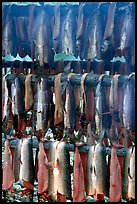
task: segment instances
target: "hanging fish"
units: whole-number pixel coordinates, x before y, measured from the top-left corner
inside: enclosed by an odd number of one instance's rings
[[[25,105],[24,98],[21,90],[22,90],[21,82],[20,81],[18,77],[17,76],[13,82],[12,80],[11,89],[12,107],[12,112],[14,116],[17,115],[18,115],[22,118],[24,117]]]
[[[108,10],[106,26],[105,25],[105,30],[103,39],[102,50],[102,55],[103,59],[111,59],[114,57],[115,51],[114,53],[115,41],[114,28],[116,24],[115,23],[115,19],[117,3],[115,2],[110,2]]]
[[[85,38],[84,43],[84,47],[82,51],[82,56],[81,54],[82,59],[91,60],[92,62],[95,58],[100,59],[101,59],[101,45],[103,36],[102,32],[101,17],[100,12],[100,8],[99,10],[100,4],[97,9],[92,13],[91,14],[88,21],[86,29],[87,31],[87,36]]]
[[[47,83],[46,78],[39,78],[38,82],[37,83],[37,91],[34,97],[34,104],[33,108],[34,112],[34,119],[36,123],[35,126],[36,131],[37,131],[41,130],[44,135],[46,131],[47,130],[49,117],[48,115],[49,99],[49,91]]]
[[[107,100],[106,92],[106,88],[102,86],[102,81],[105,75],[106,74],[101,74],[99,78],[99,82],[96,87],[95,94],[95,116],[96,132],[97,136],[101,139],[104,135],[104,131],[107,129],[109,124],[108,123],[108,116],[107,112],[108,112],[106,103],[107,105],[106,98]]]
[[[73,8],[66,7],[65,13],[62,17],[61,24],[62,25],[61,28],[61,53],[65,53],[67,55],[73,55],[75,54],[76,44],[76,17],[73,12]]]
[[[85,4],[81,4],[80,3],[78,12],[77,25],[76,39],[76,43],[77,55],[80,56],[81,54],[82,48],[81,44],[82,46],[82,39],[84,31],[84,10]]]
[[[13,160],[14,164],[14,174],[15,182],[18,182],[19,181],[20,169],[21,157],[21,153],[22,139],[17,139],[16,141],[16,145],[14,155],[14,162]]]
[[[33,54],[33,49],[35,49],[35,59],[40,61],[40,67],[43,67],[44,65],[44,63],[49,63],[51,59],[51,53],[52,49],[51,38],[50,22],[48,14],[43,10],[37,15],[37,16],[34,22],[32,30],[33,36],[32,35],[31,46],[31,50]]]
[[[63,83],[62,85],[61,82],[62,73],[59,73],[56,77],[54,81],[54,85],[55,97],[55,105],[54,120],[54,124],[55,126],[63,122],[64,114],[63,110],[64,110],[62,98],[63,87]]]
[[[134,131],[135,129],[135,84],[134,79],[132,81],[132,77],[134,78],[135,74],[136,73],[133,73],[128,76],[127,81],[125,85],[124,97],[123,106],[123,120],[124,126],[127,130],[131,130]]]
[[[117,156],[116,151],[116,147],[114,146],[112,146],[111,150],[111,154],[110,171],[110,181],[109,198],[109,202],[121,202],[122,196],[122,182],[121,173],[121,169]]]
[[[128,188],[128,199],[131,200],[133,200],[131,199],[135,200],[135,145],[132,149],[132,153],[130,159],[128,171],[128,183],[129,181]]]
[[[10,148],[9,140],[7,139],[5,142],[4,158],[3,174],[3,177],[2,190],[6,191],[10,189],[12,186],[14,182],[14,179],[13,166],[12,167],[13,161],[12,154]]]
[[[53,170],[49,171],[49,177],[48,181],[49,186],[48,191],[49,196],[54,196],[57,201],[57,198],[62,196],[66,198],[71,199],[71,187],[70,168],[70,157],[68,147],[66,143],[62,141],[58,141],[56,142],[52,142],[51,146],[50,147],[50,151],[49,162],[50,162],[54,163],[54,167]],[[60,194],[62,195],[57,195]]]
[[[127,150],[126,154],[124,158],[122,172],[122,197],[123,199],[127,199],[128,197],[128,187],[129,183],[128,178],[128,173],[130,172],[128,172],[130,161],[131,156],[132,152],[132,148],[134,147],[129,147]]]
[[[85,198],[84,197],[84,192],[85,188],[84,183],[84,172],[81,159],[79,151],[77,146],[75,146],[74,156],[74,160],[73,175],[74,180],[73,181],[73,202],[84,202]]]
[[[16,34],[14,28],[14,23],[13,19],[11,15],[11,11],[9,6],[9,10],[7,12],[5,23],[4,27],[3,25],[2,34],[2,55],[3,57],[10,54],[14,56],[15,58],[16,54],[16,43],[14,43],[16,38]]]
[[[30,110],[32,107],[34,99],[33,98],[33,93],[31,84],[32,74],[28,74],[30,75],[26,75],[25,84],[25,107],[26,111]]]
[[[19,180],[23,182],[25,188],[29,189],[30,190],[34,190],[34,169],[33,154],[32,143],[31,139],[27,138],[23,138],[22,144],[21,146],[21,150],[20,165],[20,169]]]
[[[38,160],[38,171],[37,175],[38,181],[38,194],[41,194],[47,191],[48,189],[48,169],[47,165],[48,161],[46,154],[44,150],[43,142],[40,141],[39,144]]]
[[[7,119],[8,113],[8,107],[9,95],[8,90],[6,76],[8,75],[4,75],[2,78],[2,122],[6,116]]]
[[[104,151],[104,147],[101,142],[100,142],[95,145],[90,146],[87,157],[87,187],[86,192],[87,190],[87,195],[93,195],[95,200],[103,201],[104,200],[104,196],[108,196],[108,184],[107,173],[107,169],[106,156]]]
[[[65,103],[64,118],[64,128],[70,130],[70,132],[73,132],[76,126],[76,111],[75,102],[74,95],[73,86],[71,85],[70,78],[74,73],[70,73],[68,76],[68,78],[66,90],[66,99]]]
[[[61,34],[61,9],[60,5],[55,5],[54,8],[54,22],[53,37],[53,48],[56,53],[61,53],[60,48],[61,48],[60,44],[61,46],[60,32]]]
[[[120,44],[118,48],[120,50],[121,54],[125,56],[126,57],[130,54],[128,50],[129,49],[131,45],[134,40],[135,34],[135,22],[134,9],[132,9],[132,5],[130,4],[127,5],[127,6],[119,8],[120,12],[122,13],[119,20],[120,28],[120,32],[118,32],[120,40]]]

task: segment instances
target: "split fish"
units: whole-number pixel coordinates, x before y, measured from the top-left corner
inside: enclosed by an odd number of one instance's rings
[[[21,151],[22,139],[18,139],[17,138],[16,143],[17,141],[14,154],[14,174],[15,182],[18,182],[19,180],[20,169],[21,157]]]
[[[102,30],[101,19],[99,7],[90,15],[86,28],[87,32],[87,36],[85,38],[84,43],[84,47],[81,55],[82,59],[91,60],[91,61],[95,59],[95,58],[100,59],[101,57],[101,44],[103,37]]]
[[[63,17],[62,15],[61,32],[61,37],[62,41],[61,46],[61,53],[65,53],[67,55],[73,55],[75,54],[76,44],[76,18],[73,12],[73,9],[71,8],[66,7],[65,13]]]
[[[130,74],[128,78],[126,83],[125,84],[124,93],[123,110],[123,119],[124,127],[128,130],[133,130],[131,131],[135,130],[135,83],[133,79],[132,81],[132,77],[136,76],[135,75],[135,73],[131,73],[133,74]]]
[[[57,193],[61,194],[62,196],[66,196],[66,198],[71,199],[71,187],[70,168],[70,159],[68,147],[66,143],[62,141],[55,141],[57,142],[52,142],[50,149],[49,162],[50,162],[54,163],[54,167],[50,172],[49,170],[48,185],[48,194],[51,195],[53,195],[57,200]]]
[[[62,123],[64,116],[64,111],[63,113],[64,108],[63,106],[62,95],[63,87],[61,85],[61,79],[62,73],[59,73],[56,77],[54,82],[55,98],[56,102],[55,103],[55,107],[54,120],[54,124],[55,126],[61,123]]]
[[[32,74],[28,74],[30,75],[26,75],[25,84],[25,107],[26,111],[30,110],[32,107],[34,98],[33,100],[33,93],[31,84],[31,80]]]
[[[117,156],[116,151],[116,147],[114,146],[113,145],[111,149],[111,153],[110,170],[110,180],[109,197],[109,202],[121,202],[122,196],[121,197],[122,193],[122,184],[121,169]]]
[[[83,202],[85,200],[84,197],[84,192],[85,188],[84,183],[84,172],[81,159],[79,151],[77,146],[75,146],[74,159],[74,165],[73,170],[74,168],[73,173],[74,173],[73,188],[73,202]]]
[[[130,200],[134,199],[135,201],[135,145],[132,150],[132,153],[130,159],[129,167],[128,171],[129,169],[128,174],[128,179],[129,183],[128,188],[128,199]]]
[[[74,130],[76,126],[76,113],[75,100],[74,95],[73,86],[71,85],[70,78],[74,73],[70,73],[68,76],[68,78],[66,90],[66,99],[65,103],[64,118],[64,127],[65,129],[69,129],[70,131],[74,131]]]
[[[129,149],[128,147],[126,154],[124,158],[122,172],[122,195],[123,199],[127,199],[128,197],[128,184],[129,186],[128,177],[128,172],[130,161],[131,156],[132,152],[132,147],[130,147]]]
[[[12,18],[11,17],[11,12],[9,9],[6,16],[5,24],[2,30],[2,56],[6,56],[6,55],[10,54],[15,56],[16,54],[16,43],[15,45],[14,41],[16,38],[16,34],[13,28],[14,26],[14,22]],[[14,35],[14,39],[13,37]]]
[[[48,115],[49,99],[49,91],[47,83],[46,78],[40,78],[38,82],[37,83],[37,92],[34,97],[34,104],[33,109],[35,113],[35,118],[34,116],[36,123],[36,131],[37,131],[41,130],[44,135],[47,129],[48,123]]]
[[[34,169],[33,154],[32,143],[31,139],[27,138],[23,138],[22,145],[21,144],[21,149],[20,166],[20,170],[19,179],[21,182],[22,180],[24,185],[27,189],[31,190],[34,190]]]
[[[38,194],[41,194],[47,191],[48,189],[48,169],[47,165],[48,161],[45,151],[44,152],[43,142],[40,141],[39,144],[38,160],[38,170],[37,174],[38,182]]]
[[[107,104],[106,99],[106,91],[105,87],[102,86],[102,81],[105,75],[106,74],[101,74],[99,78],[99,82],[96,87],[95,94],[95,119],[96,129],[96,133],[100,139],[104,136],[103,134],[104,130],[108,127],[108,115],[105,113],[108,112],[107,109],[106,102]]]
[[[14,176],[12,164],[13,164],[13,160],[12,155],[9,144],[9,140],[6,140],[5,143],[4,158],[3,174],[3,177],[2,190],[9,190],[12,186],[14,182]]]
[[[106,156],[103,147],[103,146],[100,142],[95,145],[90,146],[87,157],[87,185],[86,192],[87,190],[87,195],[93,195],[96,200],[100,199],[101,200],[99,201],[104,200],[104,196],[108,196],[108,184],[107,173],[107,169]]]
[[[9,97],[7,83],[6,76],[8,75],[6,75],[2,77],[2,120],[3,122],[4,118],[8,116],[8,102],[9,98],[7,97]]]
[[[122,52],[120,53],[126,57],[129,53],[128,54],[128,50],[134,39],[135,33],[134,35],[135,31],[135,23],[134,10],[132,10],[132,6],[130,4],[128,5],[124,8],[123,7],[123,11],[122,12],[122,8],[120,8],[122,13],[121,17],[120,18],[120,33],[119,31],[120,37],[119,35],[120,39],[120,45],[118,49]]]
[[[60,48],[61,42],[60,36],[61,24],[61,9],[60,5],[55,5],[54,8],[54,22],[53,37],[53,48],[56,53],[60,53],[60,50],[61,46]]]

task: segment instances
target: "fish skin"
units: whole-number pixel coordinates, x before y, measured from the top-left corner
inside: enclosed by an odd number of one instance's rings
[[[56,53],[60,53],[60,43],[61,45],[60,39],[61,41],[60,37],[61,23],[61,10],[60,5],[55,5],[54,8],[54,22],[53,37],[53,48]]]
[[[2,77],[2,122],[7,115],[8,117],[8,99],[9,95],[8,90],[6,76],[8,75],[6,75]]]
[[[127,80],[127,82],[125,86],[124,93],[123,110],[123,120],[124,126],[127,130],[131,130],[134,131],[135,129],[135,83],[132,81],[130,81],[130,78],[135,75],[134,73],[130,75],[129,76]]]
[[[130,159],[129,165],[128,180],[129,184],[128,185],[128,199],[131,200],[131,199],[135,199],[135,147],[134,145]]]
[[[88,21],[86,29],[87,31],[87,35],[84,41],[84,45],[81,56],[83,60],[84,59],[89,60],[94,60],[96,58],[101,59],[101,44],[103,37],[102,29],[100,12],[99,7],[98,7],[94,13],[91,13],[91,14]]]
[[[15,182],[19,181],[20,167],[21,157],[21,153],[22,139],[17,139],[17,143],[15,148],[14,157],[14,162],[13,160],[14,164],[14,174]]]
[[[68,147],[66,142],[61,141],[56,141],[52,143],[50,147],[50,151],[49,162],[54,163],[54,168],[50,171],[49,172],[49,178],[48,176],[49,185],[48,194],[51,195],[53,195],[57,200],[57,192],[62,195],[66,196],[66,198],[71,199],[71,187],[70,168],[70,159]]]
[[[108,39],[111,40],[111,43],[114,44],[114,39],[112,38],[114,38],[113,34],[114,30],[114,24],[115,26],[114,22],[116,9],[117,3],[115,2],[111,2],[108,9],[107,20],[107,21],[106,25],[103,39],[106,40]]]
[[[109,197],[109,202],[121,202],[122,196],[121,198],[122,192],[122,184],[121,169],[117,156],[116,151],[116,147],[112,146],[111,150],[111,154],[110,169],[110,180]]]
[[[104,136],[102,131],[106,129],[107,129],[108,125],[107,120],[107,114],[102,114],[107,112],[106,99],[106,90],[103,86],[102,88],[102,82],[103,78],[105,75],[106,74],[101,74],[103,75],[100,75],[99,79],[99,83],[97,85],[95,92],[95,119],[96,129],[96,133],[100,139]]]
[[[134,39],[135,28],[135,24],[134,9],[133,11],[131,5],[127,5],[127,7],[125,7],[123,15],[121,15],[120,22],[120,33],[119,31],[120,37],[119,35],[120,39],[120,44],[118,48],[120,50],[121,54],[125,56],[126,57],[129,53],[128,54],[128,49],[132,43]]]
[[[62,98],[62,90],[61,81],[62,73],[59,73],[56,77],[54,81],[54,85],[55,97],[56,102],[55,105],[54,120],[54,124],[55,126],[63,122],[64,114],[63,110],[64,110]]]
[[[25,84],[25,108],[27,112],[30,108],[31,108],[33,104],[33,99],[34,101],[33,96],[33,91],[31,85],[31,80],[32,74],[28,74],[30,75],[26,75]]]
[[[73,10],[71,7],[70,10],[67,6],[66,11],[64,15],[66,15],[62,17],[61,24],[62,24],[61,29],[61,37],[62,41],[61,46],[61,53],[65,53],[67,55],[75,54],[76,44],[76,17],[73,12]]]
[[[87,162],[86,168],[86,172],[87,170],[86,175],[86,179],[87,177],[86,182],[86,194],[89,195],[93,195],[95,192],[95,190],[93,186],[93,181],[94,177],[92,176],[93,172],[92,174],[93,168],[93,159],[94,161],[93,156],[94,158],[95,145],[91,145],[93,146],[90,146],[87,154],[87,158],[86,162],[87,160],[86,164]]]
[[[75,73],[70,73],[68,76],[68,78],[66,90],[66,99],[65,104],[64,119],[64,127],[65,129],[69,129],[70,131],[74,131],[74,130],[76,126],[76,112],[75,101],[73,87],[71,84],[70,79],[69,81],[70,77]]]
[[[50,103],[49,98],[49,91],[46,78],[42,77],[40,77],[37,84],[37,91],[35,95],[34,96],[34,107],[33,105],[34,117],[36,119],[34,119],[36,122],[35,126],[36,130],[37,131],[41,130],[44,135],[47,129],[49,116],[48,118],[48,113],[49,101]]]
[[[12,39],[11,35],[12,31],[12,24],[9,14],[7,14],[6,19],[5,26],[3,27],[2,38],[2,55],[3,57],[7,55],[13,53],[11,52],[12,50]]]
[[[81,87],[79,86],[74,86],[74,90],[73,88],[74,92],[74,96],[76,109],[76,126],[75,130],[77,131],[81,129],[80,118],[81,118],[80,115],[81,115],[80,108],[80,103],[81,91]]]
[[[47,162],[48,164],[48,160],[46,154],[44,150],[43,142],[40,141],[39,144],[38,160],[38,170],[37,174],[38,184],[38,194],[41,194],[48,190],[48,169],[46,165]]]
[[[95,137],[94,139],[92,128],[93,128],[91,124],[91,121],[87,126],[87,136],[86,134],[87,140],[87,145],[91,145],[89,146],[95,145],[96,141],[95,143]]]
[[[21,83],[18,77],[17,76],[13,82],[12,82],[11,86],[11,90],[12,106],[12,112],[14,116],[17,115],[19,115],[20,118],[23,118],[24,116],[25,108],[25,104],[23,95],[21,90],[22,88]]]
[[[128,177],[128,170],[130,163],[130,159],[132,151],[132,147],[129,147],[127,150],[127,152],[124,158],[122,172],[122,197],[123,199],[127,199],[128,197],[128,184],[129,186]]]
[[[75,146],[74,159],[74,165],[73,170],[74,168],[73,172],[74,176],[73,185],[73,202],[83,202],[84,200],[84,192],[85,188],[84,183],[84,172],[81,159],[78,148],[79,147]]]
[[[31,48],[33,54],[33,49],[35,49],[35,54],[34,52],[35,59],[39,60],[40,64],[40,67],[43,67],[44,65],[44,63],[51,63],[50,61],[52,57],[52,41],[51,43],[52,36],[50,23],[50,19],[48,14],[43,10],[36,16],[36,17],[34,21],[32,33],[33,31],[34,33],[33,37],[32,35]]]
[[[94,162],[95,160],[95,172],[96,170],[95,174],[96,178],[95,184],[96,188],[96,196],[102,194],[100,195],[104,194],[106,197],[108,194],[108,190],[107,169],[106,156],[104,152],[103,151],[104,146],[103,146],[101,142],[100,142],[96,144],[95,149]],[[94,187],[94,182],[93,185]]]
[[[93,87],[88,87],[87,94],[87,100],[86,115],[86,120],[88,123],[91,122],[93,123],[94,121],[94,114],[95,116],[94,110],[95,106],[94,108],[95,104],[94,97],[94,92]]]
[[[4,158],[3,174],[3,177],[2,190],[9,190],[12,186],[14,182],[14,177],[13,168],[12,163],[13,165],[13,160],[12,155],[9,144],[9,140],[6,140],[5,143]]]
[[[32,143],[31,139],[25,138],[23,138],[21,149],[21,155],[20,172],[19,177],[20,181],[23,181],[25,186],[25,181],[27,185],[26,186],[28,189],[33,190],[34,188],[34,167],[33,156]]]
[[[77,55],[80,56],[81,54],[81,50],[82,40],[84,29],[83,30],[84,26],[84,8],[85,4],[80,4],[79,7],[78,13],[77,24],[76,39],[76,43]]]

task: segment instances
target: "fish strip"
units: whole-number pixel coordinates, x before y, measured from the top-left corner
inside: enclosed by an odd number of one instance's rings
[[[121,202],[122,198],[122,182],[121,173],[121,169],[117,156],[116,151],[116,147],[112,146],[111,153],[110,170],[110,181],[109,198],[109,202]]]
[[[73,169],[74,173],[73,188],[73,202],[83,202],[84,200],[84,192],[85,188],[84,183],[84,172],[81,159],[78,148],[79,147],[75,146],[74,159],[74,169],[73,167],[74,171]]]
[[[5,143],[4,158],[3,174],[3,177],[2,190],[6,190],[6,191],[10,189],[12,186],[14,182],[14,178],[13,167],[13,161],[12,154],[10,149],[9,140],[6,140]]]
[[[25,84],[25,108],[27,111],[31,108],[33,104],[33,99],[34,101],[33,97],[33,93],[31,85],[31,80],[32,74],[28,74],[30,75],[26,75]]]

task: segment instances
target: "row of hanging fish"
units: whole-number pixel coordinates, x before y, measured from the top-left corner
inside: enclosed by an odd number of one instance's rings
[[[98,144],[89,146],[88,152],[87,153],[79,151],[79,146],[75,145],[73,161],[73,168],[70,164],[70,156],[67,143],[63,141],[55,141],[51,143],[50,149],[44,149],[44,145],[47,140],[39,141],[39,146],[36,153],[35,164],[34,166],[34,160],[32,148],[32,140],[29,138],[17,139],[17,143],[15,148],[10,147],[10,138],[5,141],[4,159],[2,183],[2,190],[6,192],[12,189],[14,183],[14,189],[16,184],[22,186],[22,197],[25,193],[31,203],[33,201],[34,185],[35,179],[38,183],[37,193],[39,201],[58,202],[66,202],[68,199],[74,202],[86,202],[89,196],[96,202],[104,201],[107,197],[108,202],[122,202],[123,199],[129,201],[135,201],[135,145],[128,148],[121,167],[120,159],[121,161],[121,156],[117,156],[116,151],[123,146],[117,145],[112,146],[111,151],[111,155],[109,155],[107,159],[102,142],[98,142]],[[73,173],[73,184],[71,187],[71,173]]]
[[[118,2],[98,2],[94,4],[89,4],[83,3],[78,6],[79,7],[55,5],[52,13],[48,7],[42,7],[38,8],[34,5],[29,6],[28,16],[14,17],[13,10],[9,7],[3,6],[2,25],[3,29],[2,34],[2,57],[8,54],[12,54],[15,58],[18,52],[21,57],[23,57],[28,54],[32,59],[39,60],[41,66],[47,63],[53,66],[54,56],[55,53],[64,53],[67,55],[79,56],[83,60],[89,60],[94,61],[94,59],[109,61],[115,56],[124,56],[128,62],[130,62],[133,67],[135,62],[135,7],[134,2],[127,3],[126,5],[121,4]]]
[[[123,84],[120,86],[120,81],[123,76],[118,74],[112,75],[110,87],[103,85],[103,81],[106,76],[105,74],[99,75],[97,86],[89,86],[85,85],[85,81],[89,73],[84,73],[81,78],[81,86],[72,85],[70,80],[74,73],[69,73],[67,76],[67,80],[63,82],[61,80],[63,73],[59,73],[55,78],[54,83],[54,88],[49,86],[46,75],[40,76],[30,74],[26,75],[25,84],[22,84],[17,74],[10,85],[7,84],[6,75],[2,78],[2,122],[3,132],[7,135],[14,130],[20,134],[20,135],[24,133],[26,127],[31,127],[34,134],[37,134],[37,137],[44,137],[48,129],[51,128],[54,135],[60,129],[65,140],[69,139],[73,143],[86,141],[80,135],[85,135],[87,144],[94,144],[100,140],[104,140],[105,144],[114,143],[118,142],[128,148],[133,143],[135,143],[135,73],[132,73],[123,79]],[[35,84],[31,84],[32,75],[36,80]],[[76,137],[76,131],[78,134]]]

